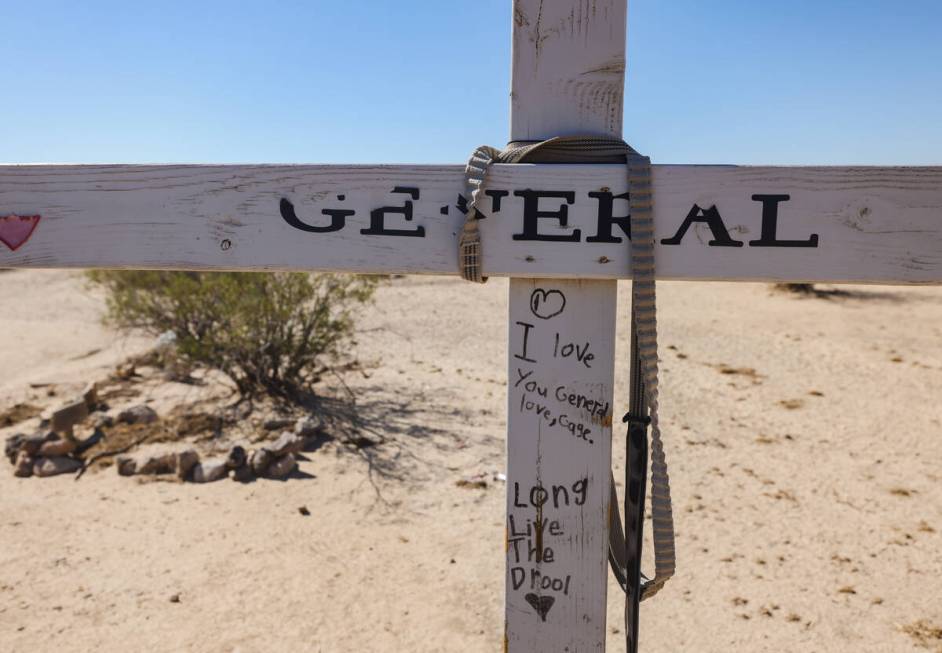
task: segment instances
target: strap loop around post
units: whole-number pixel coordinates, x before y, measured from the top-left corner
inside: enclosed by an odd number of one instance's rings
[[[634,355],[632,384],[639,394],[632,406],[632,414],[649,422],[651,432],[650,455],[651,498],[655,560],[654,579],[641,581],[641,600],[655,595],[675,572],[675,542],[669,479],[658,417],[659,404],[654,246],[653,201],[650,160],[619,139],[589,136],[551,138],[541,142],[511,142],[503,151],[483,145],[474,152],[466,168],[467,215],[459,240],[459,266],[462,277],[469,281],[484,282],[482,241],[480,237],[478,204],[481,198],[489,166],[494,163],[623,163],[627,165],[630,211],[632,284],[632,306],[631,313]],[[616,577],[628,577],[624,535],[617,519],[617,502],[613,502],[610,535],[611,560]]]

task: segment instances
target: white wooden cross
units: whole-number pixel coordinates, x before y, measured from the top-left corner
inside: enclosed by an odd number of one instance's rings
[[[621,165],[495,165],[489,178],[482,227],[485,273],[511,277],[508,364],[508,451],[505,649],[520,652],[603,651],[605,642],[607,526],[612,417],[619,414],[612,395],[617,280],[630,277],[625,171]],[[91,267],[208,270],[315,270],[372,273],[457,274],[456,240],[463,220],[463,166],[13,165],[0,167],[0,267]],[[942,168],[653,166],[658,279],[912,283],[942,283]],[[627,0],[514,0],[511,140],[539,140],[558,135],[622,135]]]

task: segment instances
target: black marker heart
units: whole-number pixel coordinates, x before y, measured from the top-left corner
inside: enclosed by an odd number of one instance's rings
[[[548,320],[562,313],[565,308],[566,303],[566,299],[562,292],[558,290],[546,290],[538,288],[531,293],[530,308],[534,315],[542,319]]]
[[[539,596],[533,593],[529,593],[525,595],[525,599],[534,609],[540,616],[542,621],[545,622],[547,614],[555,602],[555,598],[551,596]]]

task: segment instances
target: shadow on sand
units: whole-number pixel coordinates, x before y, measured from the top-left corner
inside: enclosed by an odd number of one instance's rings
[[[881,290],[871,290],[859,287],[849,288],[840,288],[809,283],[777,283],[772,286],[774,292],[786,294],[799,298],[821,299],[831,301],[846,301],[877,302],[899,304],[907,302],[909,298],[900,293]]]
[[[305,401],[305,408],[325,419],[325,434],[322,440],[306,447],[305,451],[315,451],[331,440],[339,444],[343,451],[355,454],[367,463],[371,482],[379,495],[378,481],[413,482],[424,475],[435,464],[423,457],[423,452],[438,451],[446,454],[463,445],[461,427],[473,421],[472,413],[455,407],[438,405],[424,392],[402,387],[377,386],[359,387],[341,397],[318,396]]]

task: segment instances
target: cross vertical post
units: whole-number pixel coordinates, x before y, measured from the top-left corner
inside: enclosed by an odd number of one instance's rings
[[[512,278],[510,283],[508,369],[507,512],[505,649],[514,653],[604,651],[606,631],[608,525],[617,281]],[[514,0],[511,141],[535,141],[564,135],[593,135],[621,137],[628,0],[558,0]],[[534,259],[540,260],[539,247],[569,241],[578,249],[579,233],[565,218],[568,199],[559,195],[534,193],[535,210],[544,212],[539,231],[547,243],[533,242]]]

